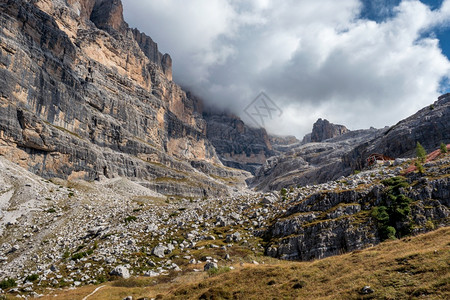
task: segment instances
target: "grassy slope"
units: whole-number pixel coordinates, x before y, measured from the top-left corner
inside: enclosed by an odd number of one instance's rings
[[[310,262],[295,262],[275,261],[262,265],[236,265],[236,270],[209,277],[205,272],[176,274],[157,278],[140,278],[109,283],[88,299],[122,299],[129,294],[135,298],[144,297],[163,299],[329,299],[450,299],[450,228],[443,228],[430,233],[400,240],[386,242],[368,249]],[[54,291],[52,296],[43,299],[81,299],[92,292],[97,286],[87,286],[76,290]],[[372,295],[361,296],[358,292],[364,285],[370,285],[375,291]]]

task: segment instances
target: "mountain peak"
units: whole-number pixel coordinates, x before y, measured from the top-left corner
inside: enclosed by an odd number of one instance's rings
[[[313,126],[313,129],[311,137],[311,142],[319,142],[332,138],[339,136],[348,132],[349,131],[346,127],[342,125],[338,125],[330,123],[328,120],[319,118]]]
[[[121,0],[96,0],[94,4],[93,9],[90,15],[90,19],[98,28],[103,29],[107,31],[111,31],[111,29],[116,31],[123,32],[127,27],[123,17],[123,6]]]

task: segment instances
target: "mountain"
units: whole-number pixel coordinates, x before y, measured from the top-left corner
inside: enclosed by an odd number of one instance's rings
[[[365,130],[351,131],[341,136],[318,143],[302,143],[279,155],[269,158],[265,164],[259,169],[254,177],[249,180],[250,186],[263,191],[274,190],[278,190],[292,186],[301,186],[321,183],[351,174],[352,170],[349,166],[345,166],[342,161],[343,156],[353,150],[355,146],[368,140],[381,133],[380,130],[373,129]]]
[[[276,190],[292,186],[300,186],[318,184],[337,179],[342,176],[347,176],[356,170],[360,170],[368,166],[366,160],[372,153],[378,153],[393,158],[406,158],[415,156],[416,143],[420,142],[428,151],[435,150],[441,143],[450,144],[450,94],[444,94],[434,104],[422,109],[417,113],[393,126],[381,129],[373,129],[349,131],[341,125],[335,125],[320,119],[314,124],[312,134],[307,136],[299,146],[292,147],[286,152],[268,159],[266,163],[260,168],[254,177],[249,180],[251,186],[259,190]],[[323,140],[320,142],[308,142],[309,138]]]
[[[373,153],[379,153],[394,158],[415,157],[416,142],[420,142],[423,147],[429,152],[437,148],[442,143],[446,144],[450,143],[450,92],[441,96],[431,105],[422,109],[413,115],[384,130],[383,134],[369,140],[358,146],[352,151],[343,157],[345,166],[355,169],[361,169],[367,165],[366,160],[369,155]]]
[[[434,238],[438,235],[448,237],[448,228],[423,237],[410,237],[450,225],[450,153],[450,94],[443,95],[432,105],[389,128],[348,131],[346,127],[319,119],[301,143],[294,137],[280,137],[247,125],[235,115],[206,108],[201,100],[172,81],[172,57],[159,51],[157,43],[144,33],[130,28],[123,18],[121,0],[4,0],[0,4],[0,209],[0,298],[33,297],[71,299],[152,298],[211,299],[215,298],[260,299],[261,295],[271,297],[333,297],[337,286],[343,298],[411,298],[425,296],[447,299],[448,244]],[[416,142],[420,142],[430,154],[420,165],[415,157]],[[367,159],[373,152],[396,159],[368,165]],[[336,276],[342,273],[352,275],[343,281]],[[278,260],[314,260],[310,262],[282,262]],[[395,257],[385,257],[376,251],[384,250]],[[375,244],[394,239],[401,239],[372,248]]]
[[[248,175],[240,171],[222,167],[213,145],[206,137],[206,121],[202,118],[201,105],[172,81],[172,62],[169,55],[160,53],[156,44],[151,38],[135,29],[130,29],[123,19],[121,1],[86,0],[82,1],[36,1],[10,0],[0,4],[2,28],[0,32],[1,49],[0,106],[0,154],[43,177],[92,180],[121,176],[135,179],[144,185],[164,194],[191,196],[217,195],[229,192],[230,186],[229,181],[217,178],[244,178]]]

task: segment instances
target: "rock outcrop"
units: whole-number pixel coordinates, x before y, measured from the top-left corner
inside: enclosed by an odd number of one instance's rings
[[[313,129],[311,135],[310,142],[321,142],[325,140],[331,139],[349,132],[349,131],[345,126],[341,125],[332,124],[327,120],[318,119],[313,125]]]
[[[267,132],[262,128],[252,128],[248,126],[239,118],[231,114],[221,113],[205,112],[203,115],[206,121],[206,134],[208,139],[214,146],[223,164],[230,167],[245,170],[254,174],[258,168],[264,164],[269,157],[273,156],[275,152],[272,148]]]
[[[90,15],[90,19],[98,28],[111,32],[117,31],[121,33],[125,33],[128,27],[123,18],[123,8],[121,0],[96,0],[92,11]]]
[[[2,25],[0,32],[0,154],[46,178],[55,177],[91,180],[107,177],[124,176],[141,180],[161,193],[194,196],[226,193],[229,184],[208,176],[208,172],[219,173],[225,177],[240,177],[242,173],[230,169],[216,170],[220,163],[213,146],[205,136],[206,125],[198,109],[197,100],[189,96],[171,80],[171,61],[169,56],[160,54],[153,45],[153,52],[146,50],[145,45],[149,44],[143,34],[138,35],[123,21],[121,1],[60,1],[40,0],[31,2],[22,0],[8,0],[0,5],[0,21]],[[205,165],[200,172],[191,165],[196,161],[202,161]],[[198,176],[189,176],[195,172]]]

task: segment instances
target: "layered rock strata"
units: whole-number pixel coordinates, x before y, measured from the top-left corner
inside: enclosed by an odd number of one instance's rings
[[[10,0],[0,4],[0,21],[2,25],[0,33],[0,154],[42,176],[92,180],[103,177],[126,176],[146,181],[160,192],[194,196],[210,193],[225,193],[228,189],[228,185],[208,176],[208,172],[225,177],[242,176],[239,172],[228,169],[218,170],[219,160],[212,145],[205,137],[205,122],[196,110],[199,105],[171,80],[171,58],[161,54],[151,39],[130,29],[123,20],[121,1],[56,1],[42,0],[36,1]],[[209,165],[200,172],[193,167],[190,161],[202,161]],[[188,176],[196,172],[199,176]]]

